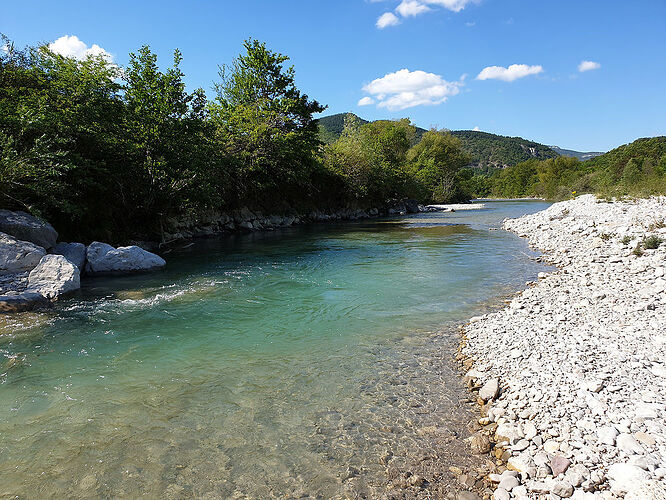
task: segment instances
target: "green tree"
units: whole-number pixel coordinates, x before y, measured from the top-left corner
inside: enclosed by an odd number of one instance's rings
[[[312,115],[323,111],[325,107],[301,92],[295,85],[295,74],[293,66],[285,67],[284,63],[290,58],[266,48],[265,44],[253,39],[244,42],[245,53],[238,56],[230,66],[221,66],[219,74],[221,81],[215,84],[216,98],[210,107],[218,143],[223,151],[235,160],[234,183],[237,187],[238,200],[264,202],[268,200],[293,199],[311,191],[311,175],[316,170],[315,157],[320,145],[317,122]]]
[[[422,197],[429,201],[446,203],[444,202],[461,201],[465,199],[466,195],[461,188],[458,178],[458,171],[469,163],[469,156],[463,152],[460,140],[454,137],[449,133],[444,131],[430,130],[423,135],[420,141],[409,150],[407,158],[411,171],[420,184],[422,191]]]
[[[133,194],[138,209],[147,220],[159,221],[189,207],[206,206],[222,201],[217,198],[215,168],[221,160],[212,154],[210,131],[206,119],[206,98],[203,89],[197,89],[192,94],[186,91],[180,66],[183,57],[178,49],[174,51],[173,66],[162,72],[157,65],[157,57],[148,46],[142,46],[136,54],[130,54],[130,61],[125,73],[126,84],[124,98],[126,109],[125,129],[130,145],[132,158],[136,168],[133,173],[135,190]]]

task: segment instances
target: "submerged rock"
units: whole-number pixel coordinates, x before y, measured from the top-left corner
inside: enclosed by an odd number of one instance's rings
[[[0,273],[6,274],[9,273],[17,273],[31,270],[38,264],[46,252],[43,248],[31,242],[19,240],[7,234],[0,232]]]
[[[54,254],[61,255],[78,267],[81,272],[85,271],[86,251],[86,246],[81,243],[71,243],[61,242],[56,245],[52,252]]]
[[[0,231],[8,234],[20,240],[33,243],[48,250],[56,245],[58,234],[54,228],[47,222],[41,220],[25,212],[20,211],[14,212],[6,210],[0,210]]]
[[[116,248],[104,243],[98,242],[93,242],[87,249],[87,256],[86,272],[90,274],[120,274],[151,271],[162,269],[166,266],[166,261],[157,255],[147,251],[137,246],[120,247]]]
[[[56,299],[61,296],[75,291],[80,288],[80,272],[78,267],[62,255],[55,255],[51,254],[43,257],[40,262],[31,272],[28,279],[28,291],[32,291],[37,292],[49,299]]]
[[[37,292],[33,291],[25,291],[23,292],[10,292],[5,295],[0,295],[0,313],[9,313],[29,311],[37,307],[46,306],[50,303],[44,296]]]

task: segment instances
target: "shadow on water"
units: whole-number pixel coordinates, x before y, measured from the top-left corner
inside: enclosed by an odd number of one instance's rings
[[[464,390],[450,361],[458,339],[455,325],[512,292],[543,269],[525,243],[510,233],[489,230],[506,218],[545,208],[547,204],[491,203],[489,209],[451,214],[420,214],[399,219],[311,226],[201,241],[168,254],[168,269],[156,274],[86,280],[80,295],[46,312],[0,317],[0,409],[0,494],[85,497],[147,495],[170,498],[193,496],[268,498],[280,496],[330,498],[398,496],[436,497],[458,488],[447,466],[473,467],[477,460],[468,455],[464,442],[467,413]],[[419,474],[427,480],[423,489],[404,482],[407,473]]]

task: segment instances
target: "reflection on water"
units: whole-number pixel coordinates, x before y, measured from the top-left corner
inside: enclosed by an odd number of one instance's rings
[[[457,340],[454,325],[522,285],[542,270],[520,239],[503,231],[488,231],[505,217],[545,208],[544,203],[490,203],[488,210],[449,214],[425,214],[399,220],[310,227],[208,241],[170,255],[168,270],[158,274],[89,280],[79,296],[43,313],[0,317],[0,494],[26,496],[229,497],[234,498],[436,496],[456,488],[447,466],[473,464],[462,442],[466,414],[460,382],[450,362]],[[402,491],[406,471],[420,474],[427,482]]]

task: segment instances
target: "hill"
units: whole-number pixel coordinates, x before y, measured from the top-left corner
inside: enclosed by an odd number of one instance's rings
[[[548,147],[560,155],[560,156],[573,157],[583,161],[605,154],[602,152],[582,152],[571,150],[561,148],[557,146],[550,146]]]
[[[578,158],[561,156],[557,158],[542,161],[532,160],[496,172],[490,179],[490,190],[494,196],[511,197],[536,196],[551,199],[562,199],[570,197],[572,193],[595,193],[609,198],[627,196],[643,197],[666,192],[666,137],[660,136],[652,138],[642,138],[586,161],[581,162]]]
[[[542,160],[559,156],[559,154],[547,146],[518,137],[508,137],[484,132],[467,130],[465,131],[452,131],[451,134],[460,139],[463,146],[463,150],[471,156],[472,160],[471,165],[482,168],[502,168],[515,165],[520,162],[532,159]],[[335,141],[343,131],[345,118],[349,113],[342,113],[319,118],[320,139],[327,144]],[[427,130],[417,127],[417,139]],[[370,122],[352,114],[362,125]]]
[[[479,167],[497,167],[502,168],[515,165],[523,161],[534,159],[540,160],[557,157],[559,155],[547,146],[518,137],[508,137],[485,132],[465,130],[467,131],[452,131],[451,134],[461,140],[464,149],[472,158],[472,165]]]

